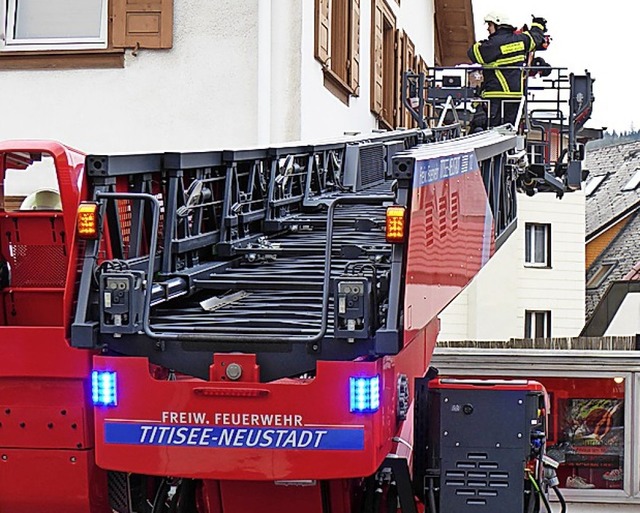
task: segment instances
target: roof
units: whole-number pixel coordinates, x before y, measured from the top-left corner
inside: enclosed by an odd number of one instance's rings
[[[602,266],[613,264],[609,272],[596,288],[586,288],[586,318],[590,318],[598,304],[605,294],[610,284],[616,281],[640,280],[640,215],[636,212],[631,220],[620,232],[603,252],[593,263],[586,272],[587,285],[592,277],[601,270]]]
[[[623,279],[626,281],[640,281],[640,262],[637,262],[629,272]]]
[[[585,168],[589,170],[589,179],[599,176],[606,177],[593,193],[586,198],[586,231],[587,241],[607,228],[635,209],[640,207],[640,186],[627,192],[622,190],[640,168],[640,141],[592,149],[588,149],[585,162]]]

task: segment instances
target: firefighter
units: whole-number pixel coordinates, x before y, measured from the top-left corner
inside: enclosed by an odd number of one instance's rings
[[[505,14],[495,11],[486,15],[484,20],[487,24],[489,35],[488,39],[477,42],[468,50],[468,56],[472,62],[480,64],[484,67],[484,82],[481,94],[482,98],[489,100],[489,126],[496,126],[506,123],[515,124],[521,98],[524,94],[524,74],[521,68],[527,64],[530,56],[537,49],[543,49],[547,43],[546,33],[546,19],[539,17],[534,17],[530,28],[525,31],[518,31]],[[472,131],[486,124],[485,114],[479,108],[472,123]]]

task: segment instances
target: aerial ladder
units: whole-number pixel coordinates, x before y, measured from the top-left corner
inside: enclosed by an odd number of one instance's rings
[[[324,513],[541,511],[548,503],[542,488],[553,481],[553,463],[544,453],[548,399],[540,383],[507,381],[501,384],[441,379],[429,364],[439,328],[438,314],[480,271],[517,225],[517,191],[563,193],[577,188],[581,153],[567,133],[569,144],[560,163],[529,164],[524,138],[510,125],[467,135],[459,119],[446,123],[447,98],[429,112],[441,114],[442,122],[411,129],[346,137],[326,142],[245,149],[118,155],[89,155],[52,141],[7,141],[0,144],[0,179],[50,163],[59,184],[59,202],[45,204],[3,196],[0,217],[0,282],[2,314],[0,329],[0,509],[3,513],[78,512],[196,513],[297,512]],[[503,428],[483,437],[476,426],[502,419]],[[419,88],[420,113],[434,95],[429,86]],[[546,138],[554,124],[536,120]],[[423,85],[428,79],[407,75],[407,93],[412,79]]]

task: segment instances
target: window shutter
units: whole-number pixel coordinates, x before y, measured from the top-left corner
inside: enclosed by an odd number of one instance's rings
[[[403,59],[404,63],[402,73],[406,72],[410,70],[414,72],[417,71],[415,50],[415,46],[407,34],[405,36],[403,54]],[[418,125],[404,106],[401,99],[400,108],[404,113],[406,124],[404,125],[408,128],[416,127]],[[401,74],[400,85],[400,91],[402,91],[402,76]]]
[[[118,48],[135,48],[166,49],[172,47],[173,33],[173,0],[112,0],[112,46]]]
[[[418,73],[424,74],[425,80],[425,89],[427,86],[427,82],[426,82],[429,71],[429,68],[425,60],[420,56],[418,56],[417,61]],[[431,118],[433,114],[431,111],[431,105],[427,102],[425,97],[425,109],[422,113],[423,118]],[[426,97],[426,90],[425,95]]]
[[[359,95],[359,80],[360,42],[360,0],[352,0],[351,7],[350,41],[349,56],[350,56],[349,79],[349,85],[355,96]]]
[[[330,57],[331,25],[331,0],[316,0],[315,5],[315,56],[323,65],[327,65]]]
[[[404,63],[404,45],[405,35],[402,29],[396,30],[395,51],[395,94],[394,111],[395,127],[401,127],[405,126],[404,122],[405,118],[405,110],[402,103],[402,78]]]
[[[384,34],[383,25],[383,12],[380,0],[376,0],[372,14],[372,25],[373,29],[372,40],[371,89],[371,111],[378,115],[382,115],[383,107],[383,38]]]

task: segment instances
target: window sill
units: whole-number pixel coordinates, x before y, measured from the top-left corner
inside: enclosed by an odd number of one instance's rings
[[[124,68],[124,49],[106,49],[104,50],[88,50],[26,51],[22,52],[14,51],[0,53],[0,70],[26,70],[49,69],[79,69],[102,68]]]
[[[355,95],[355,91],[348,86],[335,72],[328,68],[323,68],[324,80],[324,86],[335,96],[346,105],[349,106],[349,102],[350,96]]]
[[[545,264],[525,263],[524,266],[525,268],[534,269],[552,269],[552,266]]]

